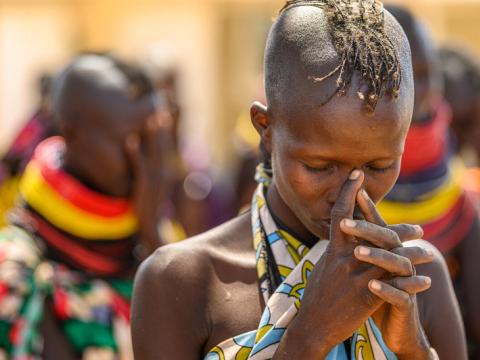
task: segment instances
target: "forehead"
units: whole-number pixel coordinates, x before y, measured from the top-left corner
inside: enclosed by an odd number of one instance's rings
[[[351,90],[347,95],[334,97],[331,101],[322,106],[309,106],[305,103],[293,105],[288,114],[284,114],[284,118],[278,121],[281,135],[288,144],[300,148],[314,152],[320,151],[322,156],[335,157],[364,157],[368,159],[398,157],[403,153],[404,142],[411,118],[411,107],[405,99],[392,99],[386,96],[380,100],[374,114],[368,113],[363,109],[361,100]]]

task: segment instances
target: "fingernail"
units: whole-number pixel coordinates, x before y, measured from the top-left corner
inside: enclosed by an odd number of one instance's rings
[[[417,231],[422,233],[423,235],[423,228],[421,226],[417,225],[415,225],[415,227]]]
[[[434,257],[434,252],[432,250],[428,249],[427,252],[428,256],[430,257]]]
[[[370,282],[370,286],[373,290],[380,291],[382,287],[380,282],[376,280],[371,280]]]
[[[425,284],[430,286],[431,284],[431,278],[429,277],[425,277],[424,280]]]
[[[351,219],[345,219],[344,218],[343,223],[346,227],[352,228],[355,228],[357,226],[357,222]]]
[[[371,252],[369,248],[363,246],[359,246],[358,245],[357,250],[358,255],[365,256],[371,255],[370,254]]]
[[[359,170],[355,170],[353,171],[352,171],[349,177],[350,180],[355,180],[359,178],[360,176],[360,172]]]

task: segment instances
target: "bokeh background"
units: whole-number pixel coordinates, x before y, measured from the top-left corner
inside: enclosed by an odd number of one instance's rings
[[[185,143],[204,150],[203,160],[219,175],[226,175],[236,164],[235,143],[232,139],[235,129],[249,132],[245,126],[238,126],[238,118],[247,119],[250,102],[262,97],[261,79],[263,46],[268,29],[276,12],[283,4],[284,0],[0,0],[0,156],[13,137],[35,108],[38,95],[36,83],[41,73],[53,73],[79,51],[111,51],[125,58],[144,64],[159,64],[175,71],[178,81],[178,90],[182,112],[182,134]],[[478,33],[480,18],[480,0],[404,0],[399,2],[411,8],[430,27],[438,44],[456,43],[466,47],[473,53],[480,57],[480,37]]]

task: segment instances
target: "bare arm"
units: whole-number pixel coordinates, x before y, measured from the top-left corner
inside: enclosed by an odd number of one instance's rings
[[[135,359],[146,360],[176,359],[181,360],[197,360],[202,358],[202,347],[208,335],[207,322],[205,316],[204,302],[198,294],[205,294],[205,272],[200,262],[195,260],[193,255],[174,246],[168,246],[158,250],[142,264],[138,272],[135,281],[132,309],[132,330]]]
[[[417,273],[421,275],[427,276],[432,279],[432,287],[427,291],[417,295],[419,304],[420,315],[426,334],[431,345],[437,352],[441,360],[450,359],[454,360],[461,359],[467,359],[467,354],[463,324],[458,304],[450,278],[447,266],[441,253],[432,245],[424,241],[411,241],[404,246],[422,246],[432,250],[435,256],[432,263],[417,266]]]

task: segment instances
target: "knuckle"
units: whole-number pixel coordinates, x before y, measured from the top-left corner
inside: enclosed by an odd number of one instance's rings
[[[341,220],[345,217],[347,213],[347,209],[346,205],[342,204],[337,204],[331,211],[331,218],[337,220]]]
[[[364,233],[369,232],[369,223],[364,220],[356,220],[357,225],[356,225],[355,229],[356,231]]]
[[[404,224],[404,225],[406,228],[406,232],[408,235],[410,239],[415,238],[418,232],[418,231],[414,225],[408,224]]]
[[[407,275],[408,276],[413,276],[414,274],[413,266],[411,261],[407,258],[402,257],[402,267],[403,273]]]
[[[400,302],[402,307],[407,308],[411,308],[413,304],[413,302],[412,297],[408,294],[404,292],[403,291],[401,297]]]
[[[409,225],[405,224],[400,224],[396,226],[396,231],[399,236],[403,239],[407,237],[412,231],[411,227]]]
[[[389,231],[389,233],[391,237],[391,241],[396,244],[400,244],[401,242],[400,236],[399,236],[397,232],[393,231]]]
[[[342,265],[347,273],[352,273],[356,270],[356,266],[353,261],[345,260],[344,260]]]
[[[417,262],[421,259],[424,258],[425,254],[422,248],[411,247],[409,248],[405,248],[404,253],[403,251],[403,256],[409,259],[412,265]]]
[[[332,247],[332,248],[329,254],[331,258],[336,264],[339,268],[347,272],[352,271],[353,269],[353,263],[350,258],[350,257],[346,255],[341,251]]]
[[[382,228],[382,234],[385,242],[386,241],[392,248],[400,243],[400,239],[397,233],[394,231],[390,229],[386,228]]]
[[[394,278],[390,280],[389,283],[392,287],[399,289],[401,286],[400,282],[398,278]]]
[[[430,254],[428,250],[422,247],[419,247],[420,251],[420,254],[422,258],[430,258]]]
[[[365,283],[361,277],[359,276],[355,276],[357,277],[354,277],[352,282],[353,286],[354,290],[355,288],[356,293],[361,293],[365,291]]]
[[[392,249],[391,248],[391,252],[397,255],[404,257],[408,257],[408,253],[407,248],[401,247],[403,246],[399,246]]]

